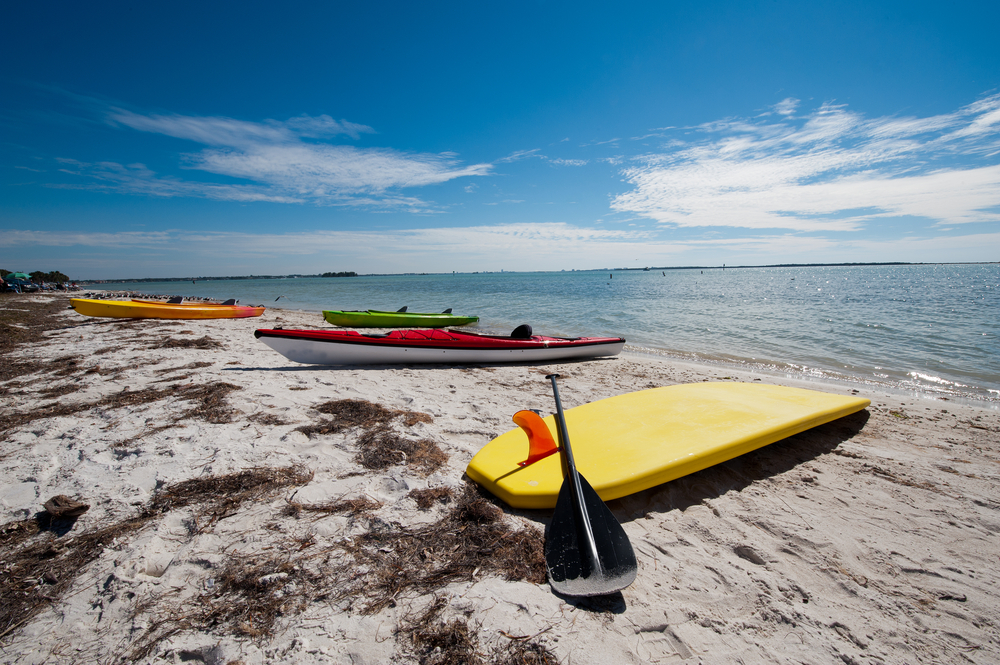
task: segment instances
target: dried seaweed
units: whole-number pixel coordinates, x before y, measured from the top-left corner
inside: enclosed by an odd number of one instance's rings
[[[393,431],[388,424],[400,418],[405,426],[433,422],[432,417],[424,413],[390,409],[364,400],[344,399],[326,402],[315,407],[315,411],[335,417],[312,424],[301,426],[295,429],[310,436],[338,433],[350,429],[364,430],[357,441],[359,449],[356,460],[367,469],[379,470],[394,465],[405,464],[425,475],[431,473],[447,461],[447,457],[435,442],[427,439],[415,440],[405,438]]]
[[[243,503],[266,496],[278,488],[308,483],[314,475],[301,466],[281,468],[254,468],[223,476],[207,476],[177,483],[156,494],[146,509],[155,515],[175,509],[196,504],[201,506],[196,517],[199,524],[199,531],[236,512]]]
[[[278,426],[287,425],[288,423],[284,418],[272,413],[258,413],[252,415],[247,418],[250,421],[266,426]]]
[[[132,663],[147,658],[159,642],[181,631],[207,632],[245,637],[260,643],[273,636],[281,618],[304,612],[310,603],[325,597],[329,589],[328,577],[315,568],[303,565],[289,554],[241,555],[234,553],[215,577],[206,582],[207,591],[198,595],[192,604],[171,608],[154,619],[144,635],[132,645],[126,660]],[[148,604],[137,608],[137,614],[147,609]]]
[[[198,384],[182,392],[182,399],[197,401],[197,405],[182,416],[198,418],[207,422],[217,424],[223,424],[232,422],[235,415],[241,412],[228,404],[227,397],[230,392],[241,390],[240,386],[222,382],[217,382],[208,384]]]
[[[38,395],[43,398],[52,399],[60,397],[81,390],[84,386],[79,383],[66,383],[61,385],[48,387],[38,391]]]
[[[79,356],[65,356],[53,360],[48,363],[49,366],[48,371],[56,376],[64,377],[73,375],[83,370]]]
[[[352,499],[344,499],[317,504],[305,504],[289,499],[284,512],[289,516],[299,518],[303,512],[319,513],[323,515],[338,514],[348,514],[352,516],[365,515],[381,507],[381,503],[364,497]]]
[[[43,332],[68,327],[61,317],[68,306],[68,300],[58,296],[41,298],[11,293],[0,294],[0,368],[8,362],[2,359],[15,349],[23,345],[36,344],[43,340]],[[15,377],[8,376],[4,370],[0,369],[0,380],[5,381]]]
[[[92,408],[96,404],[68,404],[59,402],[46,406],[34,406],[28,411],[11,412],[0,414],[0,436],[4,435],[11,430],[40,419],[67,416]]]
[[[546,581],[542,534],[533,528],[514,530],[502,521],[503,511],[489,502],[474,485],[468,485],[451,511],[437,523],[410,530],[401,526],[375,522],[366,532],[341,544],[352,556],[355,565],[370,572],[342,590],[339,598],[363,599],[362,613],[375,613],[395,603],[397,598],[406,593],[427,593],[459,580],[469,580],[479,573],[496,573],[509,580],[526,580],[538,583]]]
[[[438,617],[448,604],[447,597],[437,597],[433,603],[416,619],[409,622],[403,629],[413,646],[419,663],[423,665],[480,665],[484,662],[479,650],[477,634],[470,629],[465,619],[455,619],[447,623],[439,621]]]
[[[500,574],[510,580],[529,580],[540,584],[546,578],[541,533],[532,527],[515,531],[502,522],[503,513],[470,484],[452,511],[436,523],[412,530],[366,515],[378,505],[361,498],[314,505],[289,501],[284,513],[298,517],[305,512],[327,513],[344,512],[369,520],[368,532],[320,549],[312,538],[289,542],[278,555],[272,550],[230,556],[220,572],[205,582],[205,591],[194,597],[168,606],[162,596],[136,607],[136,616],[159,608],[147,631],[129,648],[128,661],[146,659],[160,641],[183,631],[233,635],[261,643],[273,637],[285,621],[317,602],[356,605],[363,613],[375,613],[396,603],[402,596],[433,593],[453,581],[474,579],[479,574]],[[481,662],[474,633],[463,623],[434,624],[438,612],[428,611],[405,631],[429,663]],[[514,664],[516,654],[547,654],[543,648],[499,649],[505,660],[496,661]],[[523,660],[544,665],[555,660]],[[433,660],[445,654],[458,660]]]
[[[334,434],[348,429],[357,428],[371,430],[381,427],[398,418],[402,418],[404,426],[412,426],[419,422],[429,423],[433,421],[432,417],[426,413],[388,409],[380,405],[363,400],[351,399],[344,399],[326,402],[314,407],[317,412],[335,417],[312,425],[303,426],[296,429],[310,436],[317,434]]]
[[[207,335],[197,339],[170,338],[164,341],[149,346],[148,348],[153,349],[169,348],[198,349],[207,350],[221,348],[224,346],[219,342]]]
[[[558,665],[559,661],[553,652],[540,643],[529,640],[515,640],[506,645],[497,647],[493,650],[490,660],[491,665]]]
[[[182,366],[166,368],[155,370],[155,373],[160,374],[176,372],[191,369],[199,369],[211,366],[215,363],[204,361],[196,361]]]
[[[440,621],[440,616],[449,603],[447,597],[437,596],[431,605],[416,618],[407,620],[398,632],[403,634],[412,644],[419,663],[426,665],[558,665],[559,661],[551,651],[531,637],[517,638],[508,636],[510,643],[495,645],[487,656],[481,653],[477,634],[479,627],[472,629],[464,618],[455,618],[448,622]]]
[[[449,488],[445,487],[436,487],[438,488],[415,489],[410,491],[407,496],[414,499],[418,507],[422,510],[428,510],[438,503],[446,504],[453,500],[454,496],[454,492]]]
[[[146,523],[149,518],[142,516],[132,518],[67,539],[48,538],[28,544],[10,551],[5,543],[3,554],[4,567],[0,574],[0,639],[28,621],[50,603],[59,599],[69,588],[81,570],[103,552],[105,545],[110,544],[116,539],[129,536]]]
[[[264,498],[280,488],[308,483],[313,475],[302,467],[255,468],[228,475],[199,478],[171,485],[160,492],[135,516],[70,537],[56,537],[51,516],[40,512],[34,518],[0,525],[0,560],[4,561],[0,574],[0,640],[30,620],[51,603],[58,601],[85,567],[98,557],[107,546],[130,537],[151,521],[168,511],[182,507],[193,508],[196,521],[211,524],[232,514],[245,502]]]
[[[41,531],[41,527],[38,519],[34,518],[27,519],[10,522],[0,525],[0,547],[5,548],[9,548],[17,546],[24,541],[32,537]]]
[[[383,427],[364,433],[358,440],[359,451],[355,459],[364,467],[373,470],[381,470],[393,465],[405,464],[413,468],[423,475],[428,475],[442,466],[448,460],[447,456],[434,441],[427,439],[415,440],[404,438],[387,427]]]
[[[166,399],[190,400],[196,402],[196,406],[183,413],[180,418],[198,418],[211,423],[220,424],[232,422],[234,415],[239,412],[229,405],[226,399],[229,393],[241,389],[237,385],[221,382],[206,384],[171,385],[166,388],[147,388],[135,391],[125,390],[105,397],[95,402],[69,403],[59,403],[42,407],[35,406],[28,411],[13,412],[0,415],[0,434],[1,434],[39,419],[68,416],[97,407],[103,407],[115,409],[146,404]]]
[[[47,361],[33,360],[16,360],[11,357],[13,351],[22,346],[44,343],[44,332],[66,327],[59,315],[64,312],[68,304],[66,300],[59,298],[37,299],[19,294],[7,293],[0,295],[0,382],[6,383],[25,375],[45,372],[51,370],[51,363]]]

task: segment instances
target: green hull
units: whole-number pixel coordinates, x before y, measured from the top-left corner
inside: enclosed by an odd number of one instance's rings
[[[345,327],[376,328],[393,328],[406,327],[439,328],[453,326],[460,326],[478,322],[479,318],[474,316],[459,316],[450,314],[386,312],[373,310],[361,311],[323,311],[324,318],[329,324]]]

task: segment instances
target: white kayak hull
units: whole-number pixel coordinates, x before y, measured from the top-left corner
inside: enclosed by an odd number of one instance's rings
[[[303,339],[261,336],[260,340],[274,350],[292,361],[305,364],[332,365],[462,363],[502,363],[537,362],[605,357],[619,354],[625,345],[625,340],[590,344],[540,346],[532,348],[490,349],[446,348],[425,348],[373,345]]]

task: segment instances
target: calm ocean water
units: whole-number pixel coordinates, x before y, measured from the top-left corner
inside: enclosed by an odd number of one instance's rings
[[[471,330],[507,334],[520,323],[529,323],[537,333],[564,336],[623,336],[637,350],[677,357],[748,366],[765,371],[875,383],[919,392],[1000,402],[1000,264],[964,265],[751,268],[698,270],[453,274],[247,280],[202,280],[191,282],[109,283],[88,287],[190,297],[237,298],[243,303],[312,311],[327,309],[397,309],[405,305],[415,312],[434,312],[453,307],[454,313],[478,315],[481,322]]]

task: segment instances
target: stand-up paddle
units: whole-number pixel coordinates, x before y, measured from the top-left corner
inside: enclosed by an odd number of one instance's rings
[[[560,489],[554,513],[545,533],[544,551],[550,584],[556,592],[569,596],[593,596],[609,594],[625,588],[633,582],[637,573],[637,562],[630,542],[623,528],[592,487],[576,469],[556,381],[558,374],[545,376],[551,380],[557,410],[556,421],[562,455],[564,479]]]

